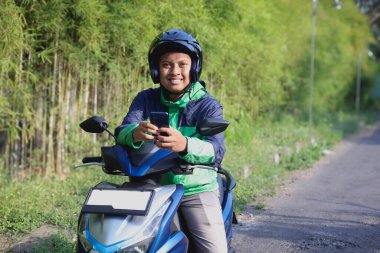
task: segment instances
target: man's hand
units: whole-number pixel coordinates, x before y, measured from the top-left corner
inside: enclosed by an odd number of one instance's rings
[[[155,139],[155,136],[152,136],[155,135],[157,135],[157,132],[158,128],[154,125],[149,122],[145,121],[141,121],[143,122],[140,122],[137,128],[136,127],[133,133],[133,142],[146,141],[150,141]],[[149,133],[153,134],[151,135]]]
[[[177,130],[173,128],[163,127],[157,131],[156,141],[156,145],[160,148],[168,150],[175,152],[182,152],[186,151],[187,147],[187,139]],[[161,133],[165,133],[168,135],[166,136],[162,136]]]

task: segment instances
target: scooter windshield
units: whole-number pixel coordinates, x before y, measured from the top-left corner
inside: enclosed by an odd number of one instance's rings
[[[138,177],[147,176],[145,175],[161,172],[168,171],[174,168],[178,167],[178,156],[176,153],[166,150],[157,148],[157,146],[152,142],[145,142],[141,148],[137,149],[117,145],[110,147],[102,147],[102,156],[105,163],[105,172],[111,174],[117,171],[126,176]]]

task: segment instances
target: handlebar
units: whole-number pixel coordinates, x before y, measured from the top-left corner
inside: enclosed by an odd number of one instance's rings
[[[104,159],[100,156],[96,156],[98,157],[84,157],[82,160],[82,161],[84,164],[89,163],[101,163],[103,160]]]
[[[217,172],[218,170],[218,168],[213,166],[201,165],[194,165],[186,164],[184,165],[180,165],[179,167],[184,170],[191,170],[197,168],[204,169],[208,169],[213,170]]]
[[[89,163],[77,164],[79,165],[74,165],[74,169],[82,167],[95,166],[103,166],[101,167],[105,166],[105,163],[103,162],[87,162]]]
[[[193,173],[193,169],[198,168],[203,169],[207,169],[212,170],[216,172],[218,172],[218,168],[214,166],[200,165],[182,164],[177,168],[172,171],[176,174],[191,174]]]
[[[82,160],[83,164],[74,165],[74,169],[82,167],[95,166],[100,166],[104,167],[105,165],[104,161],[103,163],[103,158],[100,156],[96,157],[84,157]]]

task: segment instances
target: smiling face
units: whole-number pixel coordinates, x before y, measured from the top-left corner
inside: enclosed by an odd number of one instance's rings
[[[169,99],[174,100],[178,99],[182,96],[181,91],[186,88],[190,81],[191,57],[185,53],[175,52],[169,52],[164,54],[160,58],[159,64],[160,80],[160,84],[167,90],[171,93]]]

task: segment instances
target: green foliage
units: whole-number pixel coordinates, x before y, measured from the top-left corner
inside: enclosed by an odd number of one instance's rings
[[[75,229],[77,218],[82,204],[88,191],[96,182],[109,181],[109,182],[122,183],[125,177],[109,177],[99,170],[94,170],[88,169],[88,171],[84,171],[72,173],[66,180],[33,178],[20,183],[14,182],[11,184],[2,184],[0,187],[0,201],[2,204],[0,207],[1,220],[0,225],[0,234],[5,234],[10,235],[24,233],[37,228],[43,224],[53,224],[65,229]]]
[[[354,108],[356,68],[359,53],[365,53],[367,43],[373,41],[369,31],[367,18],[360,14],[353,1],[347,1],[341,11],[332,9],[329,1],[320,1],[316,18],[315,79],[314,97],[315,127],[310,132],[304,119],[308,110],[310,77],[311,1],[291,0],[268,1],[264,0],[224,0],[220,1],[202,0],[155,1],[143,0],[95,0],[75,1],[71,0],[19,1],[5,0],[0,2],[0,142],[4,167],[0,172],[0,233],[23,233],[46,223],[72,228],[87,189],[95,182],[104,178],[100,173],[85,172],[71,173],[67,167],[85,155],[98,155],[98,143],[111,144],[113,140],[102,135],[91,136],[82,132],[77,123],[94,114],[103,115],[109,120],[113,129],[120,123],[134,97],[140,90],[155,87],[150,80],[147,58],[147,52],[151,42],[158,33],[171,28],[179,28],[189,31],[199,40],[204,52],[204,67],[201,78],[206,81],[208,91],[222,102],[225,118],[232,122],[226,134],[228,152],[225,158],[225,165],[237,178],[236,204],[240,209],[255,196],[272,190],[283,173],[295,169],[308,167],[321,156],[321,150],[330,146],[344,136],[357,130],[360,124],[360,116],[347,116]],[[369,94],[374,74],[377,70],[376,64],[363,57],[362,72],[363,79],[362,98],[366,105],[371,105]],[[43,174],[47,178],[36,178],[20,182],[10,181],[23,174],[30,176]],[[54,175],[69,174],[66,181],[54,179]],[[281,162],[276,165],[273,158],[275,154],[281,155]],[[310,141],[312,135],[318,146],[313,146]],[[61,238],[56,238],[56,243],[67,243]]]
[[[262,202],[260,202],[256,204],[255,209],[257,210],[261,210],[265,208],[265,204]]]
[[[234,200],[237,213],[242,211],[247,203],[251,203],[257,196],[272,195],[276,186],[280,183],[282,177],[292,170],[309,168],[313,162],[322,156],[322,150],[329,148],[343,137],[359,129],[359,126],[373,120],[373,115],[356,116],[351,114],[340,113],[336,115],[321,115],[317,118],[313,134],[315,138],[315,145],[311,142],[308,128],[306,123],[290,115],[282,115],[280,120],[259,119],[253,122],[248,116],[233,124],[239,124],[242,133],[229,128],[226,133],[226,139],[228,151],[224,161],[224,168],[230,171],[237,181],[237,186],[234,190]],[[34,248],[34,252],[74,252],[75,244],[75,232],[78,215],[89,188],[102,181],[106,181],[120,184],[125,181],[127,177],[107,176],[99,169],[86,168],[79,171],[74,171],[64,180],[59,179],[33,178],[20,182],[5,183],[9,178],[0,170],[0,229],[0,233],[13,237],[17,237],[45,224],[52,224],[58,226],[59,232],[51,237],[39,243]],[[273,158],[276,153],[280,154],[281,160],[277,164]],[[260,209],[265,208],[265,204],[259,201],[255,208]]]
[[[75,247],[70,239],[65,236],[64,233],[57,233],[59,234],[55,234],[48,239],[45,240],[39,243],[33,247],[33,252],[38,253],[50,253],[48,252],[55,253],[63,253],[74,252]]]
[[[263,0],[213,1],[207,0],[149,1],[64,0],[34,1],[13,1],[8,0],[0,2],[0,36],[0,93],[0,130],[6,131],[8,156],[11,152],[17,155],[14,161],[7,161],[8,167],[25,168],[34,167],[35,171],[56,165],[49,170],[59,172],[81,153],[94,144],[94,138],[82,136],[76,126],[81,121],[95,113],[103,115],[116,126],[125,114],[134,96],[141,90],[156,86],[151,83],[147,61],[147,53],[150,43],[158,33],[171,28],[179,28],[189,31],[199,40],[204,52],[204,66],[202,77],[206,82],[209,92],[220,100],[224,107],[226,118],[238,122],[243,118],[264,117],[277,111],[287,111],[296,116],[303,116],[307,111],[309,98],[310,68],[311,1],[295,0],[267,1]],[[314,112],[330,112],[353,109],[352,100],[356,70],[357,54],[364,51],[368,40],[372,40],[366,19],[351,1],[346,3],[341,11],[334,10],[328,3],[320,2],[316,19],[315,89]],[[363,79],[371,80],[376,66],[363,58]],[[363,87],[363,101],[370,105],[367,99],[370,88]],[[246,135],[250,135],[250,129],[245,127]],[[372,85],[370,80],[364,86]]]
[[[238,131],[233,128],[227,130],[226,135],[227,152],[224,161],[224,167],[230,171],[234,176],[237,182],[237,189],[234,191],[235,195],[235,203],[238,210],[242,210],[246,204],[251,202],[256,196],[270,194],[279,183],[281,178],[290,171],[309,168],[319,159],[323,156],[323,151],[331,149],[334,144],[343,138],[358,131],[364,125],[374,121],[374,115],[370,114],[357,115],[344,113],[341,112],[337,114],[323,114],[317,115],[313,129],[309,129],[307,123],[290,115],[275,116],[271,121],[267,118],[253,121],[248,118],[244,118],[237,122],[231,122],[239,127]]]
[[[291,171],[292,170],[302,169],[307,168],[311,166],[315,160],[317,160],[321,157],[322,153],[321,154],[321,149],[317,147],[310,147],[312,148],[304,149],[296,153],[292,153],[283,157],[283,160],[281,165],[287,170]]]

